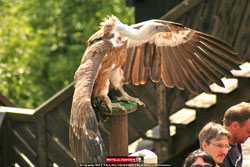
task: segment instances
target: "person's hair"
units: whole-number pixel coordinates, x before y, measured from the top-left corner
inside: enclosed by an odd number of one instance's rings
[[[223,124],[226,126],[230,126],[234,121],[237,121],[240,125],[241,127],[244,126],[245,122],[249,119],[250,119],[250,103],[243,102],[241,103],[240,103],[231,107],[225,112],[223,120]]]
[[[212,157],[212,156],[201,150],[196,150],[194,151],[188,155],[186,159],[185,158],[184,166],[182,167],[189,167],[195,162],[198,157],[199,159],[199,157],[203,159],[203,161],[212,165],[212,167],[216,167],[216,163]]]
[[[199,137],[200,147],[202,150],[202,143],[203,141],[208,142],[212,139],[218,139],[222,136],[227,136],[229,140],[230,138],[231,137],[229,132],[221,125],[214,122],[210,122],[206,124],[201,130],[198,137]]]

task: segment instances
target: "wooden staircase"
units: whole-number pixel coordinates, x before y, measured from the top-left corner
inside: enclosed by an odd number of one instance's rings
[[[175,113],[171,114],[170,118],[170,133],[172,144],[172,155],[161,160],[161,162],[171,162],[171,166],[174,163],[172,159],[179,156],[183,151],[191,145],[196,145],[196,149],[198,148],[197,141],[197,137],[200,130],[206,123],[210,121],[214,121],[220,123],[227,108],[235,104],[239,103],[243,101],[250,101],[250,63],[246,63],[241,65],[242,71],[232,71],[235,77],[236,78],[223,78],[222,80],[226,88],[222,88],[212,83],[210,87],[213,93],[213,94],[202,93],[192,98],[185,103],[184,107]],[[154,151],[158,151],[154,147],[161,138],[159,134],[159,124],[146,132],[144,138],[140,138],[134,142],[128,147],[131,152],[137,151],[145,147]],[[176,160],[177,166],[182,165],[183,161],[185,157],[183,157],[181,162]]]

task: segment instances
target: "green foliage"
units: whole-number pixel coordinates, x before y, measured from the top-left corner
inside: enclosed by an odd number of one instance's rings
[[[38,1],[24,0],[2,0],[0,3],[0,81],[0,92],[4,94],[20,107],[24,107],[31,108],[36,107],[42,103],[61,89],[73,81],[74,72],[78,67],[86,46],[86,42],[91,35],[99,29],[99,24],[106,15],[116,15],[123,22],[130,24],[134,22],[133,9],[126,8],[125,0],[42,0]]]

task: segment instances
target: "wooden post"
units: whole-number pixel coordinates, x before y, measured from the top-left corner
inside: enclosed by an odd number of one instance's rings
[[[38,115],[37,118],[37,134],[38,154],[39,166],[42,167],[47,167],[48,165],[47,151],[47,147],[46,130],[46,124],[45,115]]]
[[[99,113],[105,114],[105,115],[109,116],[109,125],[110,129],[109,142],[109,156],[128,156],[128,114],[134,112],[137,108],[137,104],[136,102],[132,102],[122,101],[112,100],[112,103],[119,103],[124,107],[126,108],[126,111],[122,110],[119,108],[113,108],[112,112],[110,112],[108,108],[103,106],[102,103],[97,103],[95,109],[97,109]]]
[[[160,163],[164,162],[169,155],[170,157],[171,151],[171,146],[170,127],[169,114],[167,106],[167,91],[165,86],[162,82],[162,81],[156,84],[157,96],[157,115],[159,128],[160,138],[161,140],[157,143],[155,143],[156,149],[156,153],[157,151],[159,159],[158,157]]]
[[[122,110],[118,108],[113,108],[112,112],[111,113],[107,107],[103,107],[102,103],[97,103],[95,109],[97,109],[99,113],[105,114],[105,115],[109,116],[109,125],[110,129],[109,142],[109,156],[128,156],[128,114],[133,112],[135,111],[137,107],[137,103],[135,102],[130,102],[122,101],[112,100],[113,103],[119,103],[124,107],[126,108],[126,111]]]
[[[109,143],[110,141],[109,148],[110,156],[128,156],[128,119],[127,114],[123,114],[121,115],[111,115],[110,118],[110,134]]]
[[[3,131],[3,148],[4,166],[14,166],[13,154],[12,141],[12,132],[11,134],[12,128],[12,124],[11,120],[7,120],[4,122]]]

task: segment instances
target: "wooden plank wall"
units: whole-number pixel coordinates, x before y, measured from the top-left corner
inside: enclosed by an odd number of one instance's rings
[[[191,28],[197,30],[213,35],[225,41],[237,49],[240,54],[240,57],[245,60],[250,60],[250,44],[249,46],[250,38],[250,30],[248,26],[250,22],[250,1],[244,0],[240,1],[234,0],[215,0],[213,1],[205,0],[191,10],[185,13],[179,18],[175,20],[169,20],[173,21],[181,23],[186,26]],[[178,158],[178,153],[192,144],[197,140],[197,135],[203,125],[209,120],[221,121],[225,110],[232,105],[245,100],[249,100],[249,94],[245,92],[249,91],[247,84],[249,85],[249,79],[243,79],[239,78],[239,85],[238,89],[229,95],[218,95],[217,98],[218,105],[216,105],[211,109],[207,110],[197,111],[197,120],[193,123],[184,128],[185,127],[177,127],[176,131],[176,135],[171,138],[174,142],[173,149]],[[172,95],[171,99],[172,103],[170,108],[174,107],[178,101],[181,103],[189,98],[190,94],[183,90],[181,94],[179,90],[172,89]],[[182,166],[184,158],[180,158],[178,159],[182,161],[171,161],[172,166]],[[193,131],[191,135],[189,135],[189,131]],[[244,88],[244,83],[246,84]],[[185,134],[185,137],[182,135]]]
[[[4,166],[10,159],[3,158],[7,155],[11,155],[12,151],[8,147],[10,141],[8,139],[8,134],[10,134],[10,130],[8,128],[11,126],[10,121],[7,121],[5,124],[4,121],[6,117],[6,113],[0,113],[0,166]],[[2,94],[0,92],[0,106],[5,106],[14,107],[17,106],[13,103],[6,97]],[[4,135],[5,134],[7,135]]]
[[[15,158],[14,162],[18,163],[20,166],[22,166],[25,164],[25,166],[30,166],[28,162],[27,164],[27,161],[25,161],[23,156],[26,156],[34,166],[38,166],[37,151],[36,129],[36,125],[35,123],[31,123],[14,121],[12,123],[11,136],[12,134],[12,147],[16,156],[14,156]],[[20,165],[19,163],[22,163],[22,165]]]
[[[246,0],[236,1],[238,0],[215,0],[213,1],[205,0],[194,8],[186,13],[184,13],[181,17],[176,20],[170,20],[175,21],[183,24],[189,27],[203,32],[211,34],[227,42],[233,46],[239,51],[240,55],[244,60],[249,59],[250,48],[249,44],[250,40],[250,30],[248,26],[250,23],[250,1]]]
[[[3,131],[2,138],[3,136],[3,141],[4,166],[14,166],[15,162],[21,166],[32,166],[29,164],[33,164],[34,166],[38,166],[37,151],[36,128],[36,124],[37,123],[26,120],[25,122],[23,121],[14,121],[9,119],[4,122],[3,127],[2,126]],[[24,158],[29,158],[29,162],[24,160],[26,159]]]
[[[46,115],[46,126],[47,146],[48,158],[50,161],[55,163],[60,166],[72,166],[72,164],[74,164],[73,158],[70,152],[69,143],[69,122],[71,107],[71,103],[72,99],[70,98],[64,101]]]

